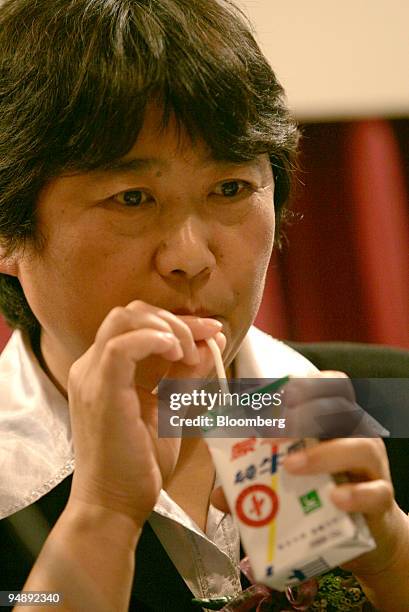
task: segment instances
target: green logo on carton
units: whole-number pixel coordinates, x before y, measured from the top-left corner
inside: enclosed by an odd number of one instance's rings
[[[316,490],[312,490],[307,493],[299,497],[300,502],[303,510],[305,514],[307,514],[321,507],[322,505],[320,498]]]

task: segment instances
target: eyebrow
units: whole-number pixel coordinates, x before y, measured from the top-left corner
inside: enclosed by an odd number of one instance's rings
[[[167,169],[170,165],[169,161],[157,158],[133,158],[129,159],[120,159],[111,161],[98,168],[96,172],[105,172],[109,174],[123,174],[131,172],[137,173],[150,170],[161,169]],[[257,168],[262,169],[263,164],[261,159],[257,157],[252,160],[242,161],[237,162],[229,159],[222,159],[218,160],[209,155],[203,158],[201,165],[204,168],[214,165],[221,166],[235,166],[239,167],[254,164]]]
[[[113,160],[102,166],[96,170],[99,171],[115,174],[120,174],[130,172],[140,172],[160,168],[164,168],[169,166],[169,162],[155,158],[133,158],[127,160],[125,159]]]

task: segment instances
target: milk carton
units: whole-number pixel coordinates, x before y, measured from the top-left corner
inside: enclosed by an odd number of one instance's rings
[[[207,438],[206,440],[232,513],[238,524],[243,546],[249,557],[255,580],[277,590],[285,590],[286,586],[295,585],[313,576],[318,575],[375,548],[375,543],[362,515],[344,513],[330,501],[330,493],[336,484],[333,476],[325,474],[306,476],[291,475],[281,465],[285,455],[318,442],[311,439],[301,439],[295,440],[251,437],[247,438]]]

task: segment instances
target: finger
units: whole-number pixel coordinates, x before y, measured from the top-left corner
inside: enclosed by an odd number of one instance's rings
[[[159,310],[157,314],[169,324],[175,334],[180,340],[184,354],[184,362],[188,365],[198,365],[200,362],[200,354],[196,342],[211,337],[216,333],[222,329],[222,324],[217,320],[209,318],[202,318],[191,316],[177,316],[172,313],[165,310]]]
[[[167,378],[177,378],[181,379],[185,378],[190,379],[199,378],[201,379],[206,377],[215,375],[215,366],[213,356],[210,349],[205,341],[198,341],[197,346],[200,358],[200,362],[197,366],[189,367],[183,362],[179,361],[171,364],[170,368],[167,374]],[[227,341],[223,332],[218,332],[213,336],[222,354],[226,346]]]
[[[189,325],[180,320],[173,314],[141,301],[135,301],[125,307],[117,307],[111,310],[101,325],[96,335],[95,348],[97,354],[101,354],[104,346],[109,339],[132,330],[147,328],[157,329],[164,332],[173,332],[180,341],[184,355],[183,358],[187,364],[197,364],[197,350],[195,346],[193,335],[189,328],[192,327],[195,335],[198,339],[209,337],[221,329],[222,324],[214,319],[206,319],[195,317],[190,317]]]
[[[382,440],[373,438],[347,438],[323,442],[305,450],[287,455],[283,463],[286,469],[292,473],[301,474],[328,473],[349,472],[371,480],[383,479],[390,480],[387,456]]]
[[[96,352],[101,353],[105,346],[108,340],[126,332],[139,328],[139,324],[141,320],[142,312],[138,314],[140,318],[136,318],[130,311],[123,307],[117,306],[112,309],[106,316],[99,328],[96,334],[94,346],[95,345]],[[171,331],[168,325],[163,322],[162,331],[167,332]]]
[[[200,358],[200,363],[192,366],[187,364],[184,359],[170,362],[158,355],[151,355],[136,365],[134,378],[135,384],[139,388],[144,388],[150,392],[155,389],[163,378],[176,379],[200,379],[208,376],[214,367],[213,358],[205,341],[198,341],[197,346]],[[214,337],[222,353],[226,344],[226,338],[222,332],[218,332]]]
[[[210,318],[203,318],[189,315],[178,315],[177,318],[183,321],[190,329],[194,339],[196,342],[202,340],[210,338],[216,333],[223,330],[223,324],[216,319]]]
[[[351,381],[345,373],[334,371],[325,371],[312,374],[307,378],[295,378],[291,377],[290,380],[284,387],[283,401],[287,407],[292,407],[318,398],[335,396],[344,397],[351,402],[355,402],[355,392]]]
[[[140,329],[127,332],[108,340],[103,350],[100,363],[101,367],[101,375],[104,381],[111,388],[118,386],[119,389],[130,387],[134,390],[135,383],[134,378],[136,365],[142,360],[153,354],[165,356],[171,361],[182,359],[183,353],[179,341],[173,334],[150,329]]]
[[[369,516],[381,514],[389,509],[393,505],[394,495],[392,483],[381,479],[369,482],[365,482],[356,484],[343,484],[336,487],[332,492],[330,497],[335,505],[342,510],[349,512],[357,512],[365,514]]]
[[[208,319],[196,317],[185,317],[177,316],[166,310],[138,301],[127,304],[126,309],[131,311],[140,312],[147,308],[154,314],[169,325],[174,334],[179,338],[183,350],[185,363],[189,365],[197,365],[200,361],[200,357],[195,342],[195,338],[192,332],[191,326],[197,331],[201,330],[201,336],[206,328],[214,333],[220,330],[222,326],[220,322],[214,319]],[[185,319],[189,320],[190,325],[188,325]]]
[[[212,505],[223,512],[227,513],[231,512],[225,496],[222,487],[216,487],[211,494],[210,501]]]
[[[105,345],[110,339],[125,333],[131,331],[143,328],[150,328],[169,333],[172,333],[172,328],[168,323],[156,315],[147,304],[141,302],[141,307],[137,310],[130,310],[125,307],[114,307],[108,314],[100,326],[96,335],[95,342],[95,346],[96,352],[101,353]]]

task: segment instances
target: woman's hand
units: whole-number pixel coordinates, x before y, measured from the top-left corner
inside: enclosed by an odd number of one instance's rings
[[[347,473],[351,482],[337,485],[331,495],[333,503],[346,512],[356,512],[364,514],[377,545],[376,549],[347,563],[343,567],[356,575],[383,572],[400,556],[402,542],[408,542],[409,532],[408,519],[396,504],[385,446],[381,438],[359,438],[347,437],[324,441],[303,451],[288,455],[283,462],[284,467],[292,474]],[[346,418],[348,414],[348,405],[352,405],[355,399],[352,384],[345,374],[338,372],[322,372],[315,377],[308,379],[291,379],[284,391],[286,404],[306,412],[312,405],[333,405],[344,406]],[[319,413],[323,414],[322,406]]]
[[[283,463],[285,468],[293,474],[342,473],[347,472],[352,481],[335,487],[331,497],[335,505],[347,512],[358,512],[364,514],[377,545],[376,549],[346,564],[344,568],[355,573],[381,572],[392,562],[399,551],[404,529],[409,530],[407,519],[395,502],[385,447],[382,440],[370,438],[345,438],[323,442],[304,451],[292,454],[286,457]]]
[[[409,519],[400,509],[395,501],[387,454],[382,439],[373,437],[363,438],[346,437],[328,440],[302,451],[292,453],[283,460],[283,467],[295,475],[326,473],[348,473],[350,482],[337,485],[332,492],[332,502],[343,511],[363,513],[376,543],[376,549],[362,555],[343,565],[344,569],[353,572],[360,581],[370,601],[383,611],[399,612],[408,610],[409,592]],[[335,436],[340,415],[346,421],[346,429],[350,435],[357,423],[355,416],[363,416],[354,409],[355,397],[352,384],[345,374],[338,372],[322,372],[307,379],[291,379],[285,388],[283,400],[290,410],[296,408],[316,419],[316,424],[327,409],[338,417],[329,421]],[[230,511],[221,488],[213,490],[211,501],[214,505],[225,512]],[[296,418],[292,424],[295,428],[307,427],[307,420]],[[366,419],[367,424],[372,432],[372,423]]]
[[[157,400],[152,391],[164,375],[174,378],[199,378],[207,375],[213,367],[212,356],[204,340],[211,337],[215,338],[221,350],[225,348],[225,336],[220,332],[221,324],[214,320],[188,316],[176,316],[169,312],[137,300],[126,307],[114,308],[103,322],[91,347],[71,368],[68,389],[76,462],[71,495],[69,504],[78,503],[101,507],[130,516],[141,527],[153,508],[163,484],[170,476],[176,464],[180,448],[180,438],[158,439],[157,434]]]

